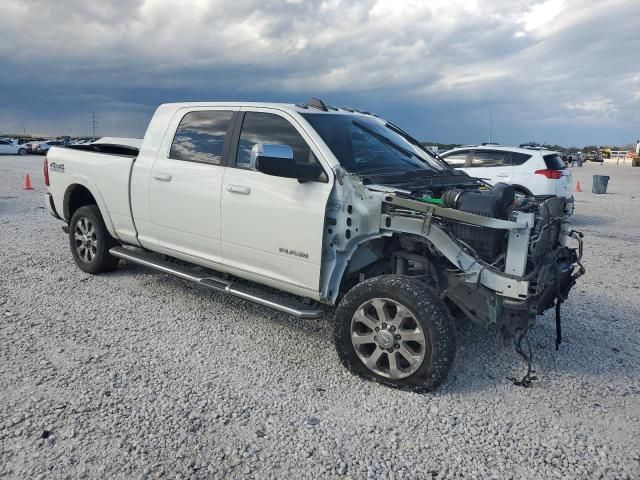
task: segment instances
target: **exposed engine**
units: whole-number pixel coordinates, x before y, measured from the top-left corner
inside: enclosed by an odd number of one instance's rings
[[[512,186],[502,183],[497,183],[492,191],[452,189],[444,192],[442,198],[444,206],[487,217],[506,220],[513,209],[515,197],[515,191]],[[475,252],[477,256],[486,262],[492,264],[496,261],[504,250],[506,239],[506,231],[487,228],[455,222],[449,222],[449,228],[456,238],[463,242]]]
[[[568,222],[564,215],[565,199],[561,197],[534,198],[516,193],[512,186],[500,182],[491,188],[476,183],[459,186],[434,185],[430,188],[411,192],[411,199],[430,204],[494,219],[516,222],[519,212],[534,214],[534,222],[526,249],[526,263],[523,274],[517,277],[528,282],[529,287],[526,295],[515,301],[500,297],[493,305],[478,286],[473,286],[464,280],[464,273],[445,268],[439,270],[437,281],[447,297],[466,310],[467,315],[483,323],[495,323],[505,336],[512,336],[518,331],[526,330],[536,316],[563,301],[578,277],[585,272],[579,262],[581,255],[581,241],[577,232],[570,231]],[[437,222],[461,247],[476,258],[485,268],[505,274],[509,236],[509,230],[477,225],[441,216]],[[569,248],[564,243],[566,237],[573,237],[578,241],[579,249]],[[416,259],[400,252],[395,254],[395,258],[404,256],[409,265],[417,263]],[[418,254],[419,248],[408,248],[404,248]],[[438,261],[433,256],[429,262]]]

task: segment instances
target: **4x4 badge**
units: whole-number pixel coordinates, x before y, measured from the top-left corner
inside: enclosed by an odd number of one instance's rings
[[[64,173],[65,169],[64,164],[51,163],[49,166],[49,170],[52,171],[62,173]]]

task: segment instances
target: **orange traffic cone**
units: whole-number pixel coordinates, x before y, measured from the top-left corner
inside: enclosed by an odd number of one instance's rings
[[[29,175],[27,174],[24,179],[24,184],[23,189],[26,190],[30,190],[32,189]]]
[[[582,192],[581,188],[580,183],[581,182],[577,181],[575,189],[575,192]]]

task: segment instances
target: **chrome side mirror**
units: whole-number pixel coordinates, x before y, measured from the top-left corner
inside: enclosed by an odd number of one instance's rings
[[[288,145],[268,144],[257,144],[252,148],[251,159],[252,163],[255,162],[255,169],[268,175],[276,176],[286,178],[294,178],[301,182],[314,181],[327,181],[323,178],[324,172],[322,168],[319,164],[309,165],[297,164],[294,159],[292,148]]]

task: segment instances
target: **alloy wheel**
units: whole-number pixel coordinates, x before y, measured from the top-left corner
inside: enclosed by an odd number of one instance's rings
[[[408,377],[417,371],[423,363],[426,350],[428,346],[426,336],[419,323],[409,309],[394,300],[383,298],[374,298],[363,303],[356,311],[352,318],[351,325],[351,341],[357,355],[364,365],[373,372],[381,376],[393,379],[400,379]]]
[[[79,258],[86,263],[91,263],[95,257],[97,252],[97,244],[96,231],[92,222],[86,217],[80,217],[75,225],[74,233],[75,247]]]

